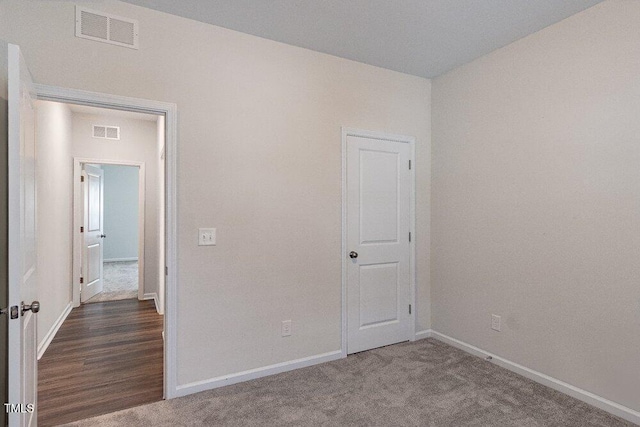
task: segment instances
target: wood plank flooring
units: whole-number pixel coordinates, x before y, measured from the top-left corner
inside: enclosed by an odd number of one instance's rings
[[[157,314],[153,301],[130,300],[124,300],[86,304],[72,310],[38,364],[38,425],[42,427],[62,424],[135,406],[163,400],[163,342],[162,337],[163,317]]]

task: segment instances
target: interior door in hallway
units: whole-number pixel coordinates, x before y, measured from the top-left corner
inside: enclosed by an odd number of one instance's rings
[[[409,312],[411,282],[410,263],[410,233],[411,176],[409,163],[411,151],[409,143],[349,135],[346,140],[347,230],[347,352],[352,353],[404,341],[409,339],[411,316]]]
[[[90,165],[84,165],[84,216],[83,249],[81,302],[85,302],[103,290],[103,239],[105,238],[103,221],[104,217],[104,187],[103,170],[98,167]]]

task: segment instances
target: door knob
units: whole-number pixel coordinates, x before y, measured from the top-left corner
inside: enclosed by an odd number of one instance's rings
[[[354,251],[351,251],[349,254],[350,258],[354,259],[358,257],[358,253]]]
[[[34,314],[39,312],[40,309],[40,305],[39,301],[33,301],[32,304],[28,305],[24,304],[24,302],[21,303],[21,313],[23,316],[25,312],[31,310]]]
[[[102,234],[98,237],[102,238],[106,238],[106,235],[104,234]]]

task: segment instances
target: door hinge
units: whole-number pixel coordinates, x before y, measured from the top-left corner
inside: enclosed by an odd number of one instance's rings
[[[84,281],[83,277],[80,277],[80,284],[83,284],[84,282]]]
[[[16,306],[12,306],[4,309],[0,309],[0,315],[6,314],[9,313],[10,319],[17,319],[19,316],[19,310],[17,304]]]
[[[410,231],[409,233],[409,242],[413,241],[412,240],[412,236]]]
[[[80,232],[83,233],[84,232],[84,228],[82,225],[80,228]]]
[[[168,268],[169,267],[165,266],[165,275],[168,276]]]
[[[80,182],[84,182],[85,181],[84,176],[80,176]]]
[[[410,303],[409,305],[409,314],[413,313],[412,312],[412,307]]]
[[[413,169],[412,168],[412,162],[413,161],[409,160],[409,170]]]

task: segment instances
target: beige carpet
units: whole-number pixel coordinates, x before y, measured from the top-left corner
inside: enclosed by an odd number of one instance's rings
[[[294,426],[513,426],[523,427],[546,426],[573,426],[578,427],[601,426],[629,426],[633,425],[605,412],[433,339],[428,339],[410,343],[403,343],[352,355],[345,359],[284,373],[189,396],[138,407],[70,424],[76,426]]]
[[[111,301],[127,299],[133,299],[138,297],[138,261],[123,261],[121,262],[105,262],[103,265],[103,291],[87,301],[89,303]]]

